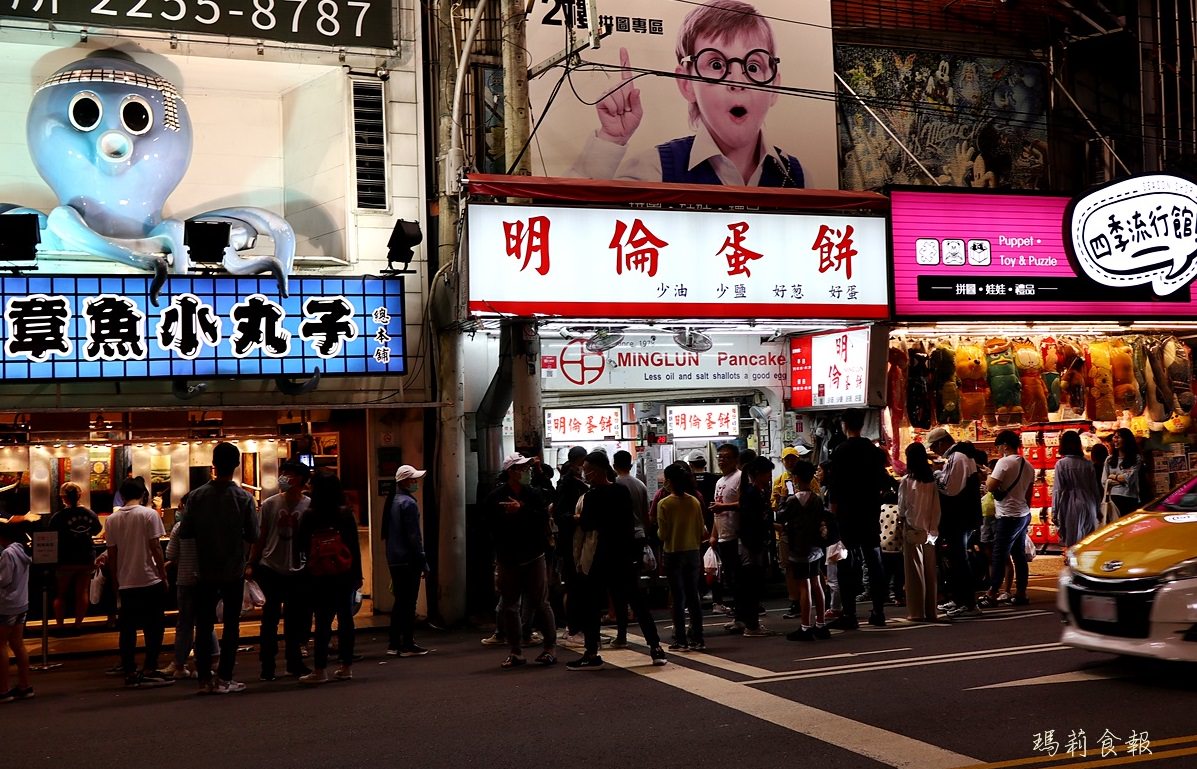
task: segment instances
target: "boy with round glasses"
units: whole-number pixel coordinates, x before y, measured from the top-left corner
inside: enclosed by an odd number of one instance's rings
[[[689,121],[696,133],[657,145],[654,149],[625,159],[626,147],[645,115],[626,48],[620,50],[623,83],[596,105],[600,128],[590,137],[570,174],[589,177],[685,183],[804,188],[804,173],[800,161],[767,141],[763,129],[769,110],[776,103],[781,79],[773,32],[768,20],[752,6],[739,0],[711,0],[686,15],[677,38],[676,86],[688,103]]]

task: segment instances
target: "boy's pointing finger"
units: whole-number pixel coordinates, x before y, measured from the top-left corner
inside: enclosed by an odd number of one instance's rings
[[[620,65],[623,70],[621,74],[624,81],[629,80],[634,76],[630,69],[630,57],[626,47],[620,47]]]

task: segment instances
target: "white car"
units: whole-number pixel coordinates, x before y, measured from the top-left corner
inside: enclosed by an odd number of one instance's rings
[[[1197,478],[1191,479],[1130,515],[1090,535],[1070,551],[1067,564],[1060,573],[1057,605],[1064,627],[1061,643],[1089,650],[1179,661],[1197,661]]]

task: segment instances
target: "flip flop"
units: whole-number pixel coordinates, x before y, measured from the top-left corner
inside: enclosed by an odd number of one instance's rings
[[[510,655],[501,663],[501,667],[505,669],[509,669],[525,665],[527,662],[525,658],[521,656]]]

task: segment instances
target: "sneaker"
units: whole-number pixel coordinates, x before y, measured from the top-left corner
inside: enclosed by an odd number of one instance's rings
[[[200,682],[197,692],[197,695],[213,695],[219,693],[216,689],[216,683],[215,679],[208,679],[210,680]]]
[[[743,637],[763,637],[772,635],[772,633],[766,629],[762,624],[755,628],[747,628],[742,632]]]
[[[161,671],[166,675],[174,677],[173,676],[177,668],[177,663],[173,661],[168,664],[168,666]]]
[[[15,688],[0,693],[0,703],[6,703],[14,701],[16,698],[16,689]]]
[[[685,642],[675,641],[668,646],[668,650],[672,652],[680,652],[687,651],[689,647]]]
[[[1025,606],[1031,604],[1028,598],[1024,596],[1016,596],[1011,601],[1012,605],[1017,606]]]
[[[584,648],[585,644],[585,638],[583,633],[580,632],[576,633],[567,633],[560,638],[559,645],[569,648]]]
[[[982,610],[978,607],[969,608],[965,607],[959,607],[947,614],[950,620],[977,618],[983,616]]]
[[[399,650],[399,657],[411,657],[424,656],[428,654],[430,650],[426,649],[415,644],[412,644]]]
[[[584,655],[576,660],[566,664],[566,669],[572,671],[581,671],[596,670],[602,668],[604,664],[601,656],[595,655]]]
[[[626,637],[616,637],[610,642],[609,647],[612,649],[625,649],[629,646]]]
[[[119,663],[114,666],[110,668],[105,671],[105,675],[110,676],[127,676],[123,665]]]
[[[495,632],[490,636],[481,640],[481,644],[489,646],[506,645],[505,637],[497,632]]]
[[[0,702],[16,700],[26,700],[34,698],[35,694],[32,686],[24,688],[15,687],[9,690],[6,694],[0,695]]]
[[[543,640],[542,634],[538,631],[533,630],[530,636],[527,637],[522,640],[522,645],[526,647],[537,646],[542,644]]]
[[[341,667],[334,672],[333,676],[334,680],[343,681],[353,680],[353,674],[351,668],[345,667]]]
[[[831,638],[830,630],[825,626],[815,626],[811,632],[816,639],[822,640],[826,640]]]
[[[815,636],[813,632],[810,628],[799,628],[787,634],[785,639],[792,641],[811,642],[815,640]]]
[[[659,645],[654,647],[649,651],[653,666],[662,666],[666,664],[667,660],[665,651]]]
[[[887,623],[884,614],[874,612],[869,615],[868,624],[875,627],[885,627]]]
[[[386,651],[386,656],[400,656],[400,648],[388,647]],[[482,643],[486,645],[492,645],[487,642],[491,639],[483,639]]]
[[[151,672],[133,674],[126,676],[125,683],[125,688],[155,688],[173,685],[175,681],[173,677],[169,677],[158,671],[149,671]]]
[[[312,672],[310,668],[305,666],[297,668],[287,668],[286,675],[299,678]]]
[[[840,616],[834,622],[828,623],[828,627],[844,630],[857,630],[859,627],[859,623],[856,617]]]
[[[299,683],[306,685],[319,685],[328,683],[330,679],[328,677],[326,671],[313,671],[313,672],[303,676],[298,679]]]
[[[1003,591],[997,596],[996,601],[1001,604],[1008,603],[1013,603],[1014,597],[1008,592]]]
[[[195,677],[197,674],[185,665],[180,667],[176,667],[170,674],[176,680],[187,680]]]
[[[259,676],[259,680],[263,682],[272,682],[277,680],[278,676],[274,673],[270,673],[263,671]]]
[[[802,615],[801,614],[801,609],[798,607],[794,607],[792,606],[782,615],[783,619],[800,619]]]
[[[706,647],[704,642],[700,640],[701,641],[693,642],[689,643],[688,650],[692,652],[706,652]]]
[[[734,613],[732,609],[725,605],[720,603],[715,603],[712,607],[712,613],[722,614],[731,616]]]
[[[938,610],[942,613],[946,613],[954,610],[957,608],[957,604],[953,601],[950,600],[937,606]]]
[[[246,684],[234,680],[225,681],[217,677],[215,680],[216,693],[223,694],[227,694],[244,692],[247,688]]]
[[[742,634],[745,630],[745,624],[739,621],[733,621],[735,622],[728,623],[723,626],[724,630],[730,633],[737,634]]]

